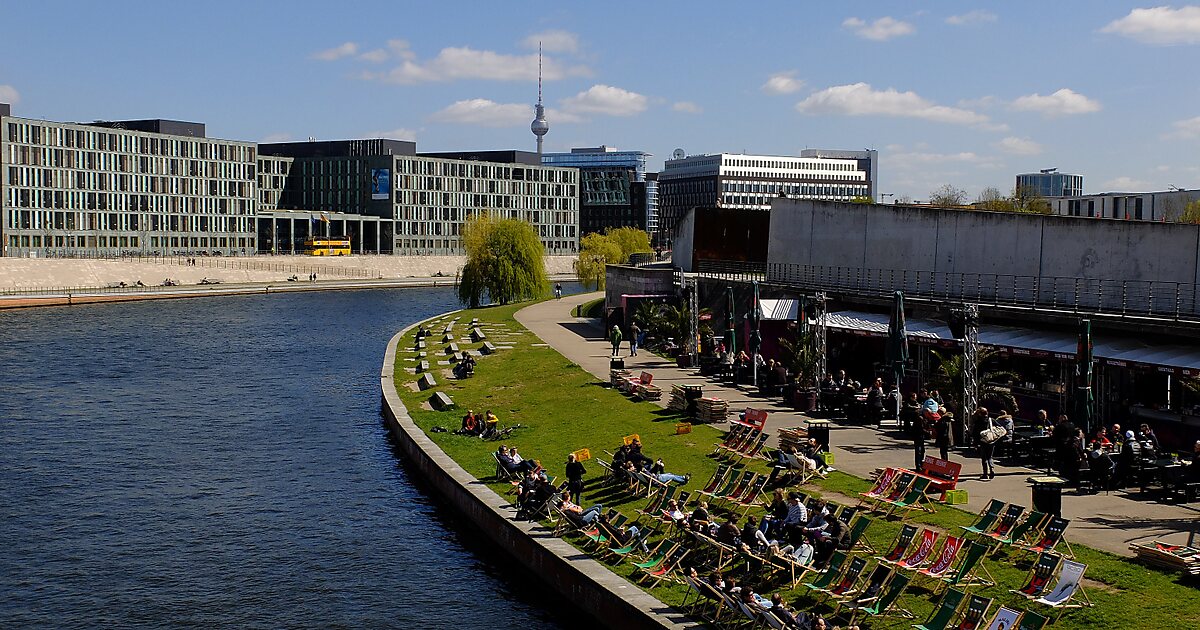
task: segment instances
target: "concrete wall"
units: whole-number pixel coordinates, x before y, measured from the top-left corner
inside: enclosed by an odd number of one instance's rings
[[[573,603],[608,627],[631,628],[678,628],[691,627],[679,613],[607,569],[561,539],[551,536],[540,526],[514,520],[508,502],[463,469],[439,448],[412,420],[396,392],[394,373],[396,346],[402,336],[415,325],[395,335],[389,342],[381,372],[384,420],[407,460],[440,495],[461,512],[497,545]]]
[[[606,267],[605,310],[621,306],[621,295],[654,295],[661,294],[674,295],[675,291],[674,282],[674,270],[665,268],[645,268],[611,265]]]
[[[1132,296],[1164,308],[1185,300],[1184,309],[1195,308],[1194,286],[1200,271],[1200,226],[1194,225],[968,211],[781,199],[773,205],[768,258],[775,279],[783,264],[838,268],[845,278],[864,270],[877,270],[868,275],[886,280],[921,271],[948,290],[966,285],[986,293],[1032,295],[1033,287],[1038,287],[1038,300],[1084,298],[1113,306]],[[1176,283],[1188,285],[1175,294]]]

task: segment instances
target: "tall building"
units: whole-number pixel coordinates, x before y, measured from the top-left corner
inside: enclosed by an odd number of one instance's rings
[[[813,149],[804,151],[800,157],[735,154],[728,153],[685,156],[678,149],[674,158],[667,161],[658,178],[658,198],[659,214],[657,232],[660,241],[669,242],[680,219],[691,209],[699,207],[770,210],[772,199],[779,197],[837,200],[847,201],[859,197],[875,198],[877,191],[877,152],[872,150],[858,151],[841,151]]]
[[[61,123],[3,115],[0,119],[0,237],[5,256],[87,256],[147,253],[244,255],[256,252],[256,149],[255,143],[207,138],[202,124],[160,120],[83,123]]]
[[[1037,173],[1026,173],[1017,175],[1015,184],[1017,188],[1025,189],[1045,198],[1083,196],[1083,176],[1063,173],[1058,173],[1056,168],[1044,169]]]
[[[542,155],[542,163],[549,166],[571,167],[580,169],[580,202],[579,206],[580,236],[619,227],[633,227],[651,232],[657,227],[657,187],[656,174],[646,172],[646,161],[651,154],[640,151],[622,151],[602,145],[594,148],[573,148],[569,153],[550,153]]]

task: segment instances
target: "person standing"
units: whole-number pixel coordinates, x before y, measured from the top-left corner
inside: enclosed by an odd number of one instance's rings
[[[561,299],[562,293],[562,287],[561,283],[556,283],[554,289],[556,299]]]
[[[612,346],[612,351],[611,356],[615,357],[619,356],[619,351],[622,338],[622,334],[619,325],[614,324],[610,332],[609,339]]]
[[[948,460],[949,450],[954,444],[953,427],[953,417],[946,411],[944,407],[940,407],[937,412],[937,418],[935,421],[935,444],[939,449],[940,458],[944,460]]]
[[[978,407],[973,414],[972,429],[972,437],[975,441],[976,450],[981,461],[982,469],[981,479],[994,479],[994,466],[993,459],[995,448],[995,440],[983,436],[982,433],[991,429],[993,424],[986,408]]]
[[[926,443],[926,434],[924,422],[922,422],[919,412],[914,412],[915,420],[910,421],[907,427],[914,444],[914,470],[918,472],[922,471],[923,462],[925,457]],[[910,399],[915,403],[916,399],[915,393]]]
[[[630,349],[630,356],[637,356],[637,353],[639,338],[641,331],[636,322],[630,324],[630,335],[629,339]]]
[[[579,504],[584,485],[583,480],[586,470],[582,464],[578,462],[575,454],[571,452],[568,456],[565,470],[565,474],[567,478],[567,489],[573,502]]]

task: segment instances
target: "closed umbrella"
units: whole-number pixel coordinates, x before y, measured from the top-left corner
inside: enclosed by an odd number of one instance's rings
[[[887,358],[892,371],[895,385],[898,391],[902,381],[906,363],[909,359],[909,353],[904,312],[904,299],[901,291],[895,291],[892,311],[889,326],[889,335],[887,353]]]
[[[1085,435],[1091,435],[1094,417],[1093,372],[1093,352],[1091,334],[1090,320],[1084,319],[1080,321],[1077,345],[1075,371],[1074,421],[1077,426],[1083,429]]]
[[[727,322],[728,350],[730,357],[733,358],[737,356],[736,329],[736,320],[733,287],[727,287]]]

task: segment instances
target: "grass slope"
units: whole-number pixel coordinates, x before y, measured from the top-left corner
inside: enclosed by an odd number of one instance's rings
[[[646,455],[663,458],[669,471],[694,476],[687,489],[697,491],[716,468],[718,462],[708,456],[723,433],[710,426],[696,426],[691,434],[675,435],[676,416],[649,403],[630,400],[541,343],[512,316],[529,303],[464,311],[429,321],[435,336],[427,338],[427,359],[439,385],[435,389],[450,394],[459,408],[442,413],[428,409],[429,392],[413,391],[418,375],[411,371],[417,359],[412,332],[399,342],[394,383],[415,422],[464,468],[504,496],[510,486],[495,481],[492,453],[500,444],[453,434],[467,408],[480,413],[490,409],[499,417],[500,426],[523,425],[501,442],[519,446],[523,457],[540,460],[550,473],[561,477],[567,453],[584,447],[604,460],[626,434],[640,434]],[[1088,564],[1085,586],[1095,608],[1068,611],[1052,628],[1161,628],[1200,627],[1200,592],[1176,576],[1149,569],[1113,555],[1075,545],[1077,559]],[[449,366],[436,363],[446,359],[442,330],[455,317],[460,318],[453,331],[460,349],[477,349],[481,344],[466,341],[469,320],[478,318],[493,344],[513,347],[479,360],[474,378],[459,382],[448,375]],[[1002,605],[1047,613],[1045,609],[1007,591],[1021,587],[1034,557],[1003,553],[984,561],[999,585],[970,591],[997,598],[992,611]],[[633,517],[648,502],[612,490],[599,482],[601,467],[589,462],[584,506],[599,502]],[[827,479],[800,489],[804,492],[845,499],[869,488],[867,481],[836,472]],[[918,514],[910,521],[953,532],[975,520],[975,516],[953,508],[939,507],[934,514]],[[938,596],[919,585],[904,595],[899,603],[922,620],[929,615]],[[887,548],[901,527],[899,521],[876,518],[866,533],[876,548]],[[667,584],[649,590],[665,603],[680,604],[685,594],[683,586]],[[813,609],[817,600],[797,591],[783,594],[801,610]],[[872,623],[871,628],[909,628],[910,622],[892,619]],[[628,562],[612,567],[619,574],[630,578],[634,573]],[[761,473],[767,470],[765,462],[750,464]],[[774,592],[771,585],[761,585],[760,593]],[[430,432],[434,426],[445,427],[449,432]]]

